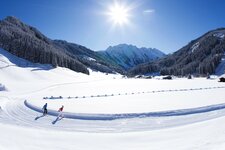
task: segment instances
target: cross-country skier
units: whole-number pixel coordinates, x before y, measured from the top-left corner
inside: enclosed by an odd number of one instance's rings
[[[58,112],[59,112],[58,118],[60,117],[64,118],[62,117],[64,116],[62,112],[64,107],[63,105],[59,108]]]
[[[43,115],[46,115],[47,113],[47,103],[45,103],[45,104],[42,109],[43,109]]]

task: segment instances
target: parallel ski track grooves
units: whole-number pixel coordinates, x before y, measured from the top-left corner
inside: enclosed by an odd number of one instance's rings
[[[205,107],[198,108],[197,112],[192,109],[183,110],[186,111],[188,110],[194,112],[188,114],[182,115],[174,115],[170,113],[166,112],[160,113],[167,113],[168,115],[161,116],[157,115],[142,116],[136,117],[124,117],[119,119],[109,120],[91,120],[69,119],[65,118],[57,122],[53,126],[52,122],[57,118],[54,116],[48,115],[37,120],[35,118],[42,115],[42,113],[37,112],[25,106],[23,100],[12,100],[10,99],[0,113],[0,123],[35,128],[46,130],[55,130],[83,132],[111,133],[129,132],[133,132],[146,131],[166,128],[179,126],[186,125],[220,117],[225,116],[225,104],[214,105]],[[183,111],[174,111],[173,112],[178,114]]]
[[[97,114],[79,113],[74,113],[64,112],[64,118],[74,119],[91,120],[110,120],[123,119],[136,118],[155,117],[165,117],[178,116],[189,115],[193,114],[204,113],[218,110],[225,109],[225,103],[221,104],[207,106],[195,108],[185,109],[175,110],[165,111],[155,112],[137,113],[132,113],[114,114]],[[24,103],[24,105],[33,110],[38,112],[42,112],[42,109],[30,104],[25,100]],[[56,116],[58,115],[58,112],[53,110],[49,110],[48,113],[49,115]]]
[[[65,98],[70,99],[81,99],[90,98],[105,97],[122,96],[136,95],[141,94],[157,93],[174,92],[183,92],[192,91],[207,90],[220,89],[225,88],[225,86],[219,86],[215,87],[211,87],[197,88],[191,88],[181,89],[177,89],[161,90],[150,91],[136,92],[123,93],[115,94],[106,94],[86,96],[85,95],[83,96],[77,96],[73,97],[71,96],[59,98],[60,97],[54,97],[54,95],[51,99],[51,97],[45,97],[45,99],[50,99],[52,100],[57,99],[61,99]]]

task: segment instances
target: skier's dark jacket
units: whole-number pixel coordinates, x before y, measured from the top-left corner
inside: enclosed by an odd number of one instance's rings
[[[47,109],[47,102],[43,107],[43,109]]]

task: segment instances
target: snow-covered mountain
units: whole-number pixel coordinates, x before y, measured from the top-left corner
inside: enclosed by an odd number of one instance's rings
[[[125,69],[126,70],[139,64],[149,62],[151,61],[162,57],[166,55],[165,54],[159,50],[154,48],[144,48],[146,47],[139,48],[133,45],[123,44],[118,44],[120,45],[112,46],[108,47],[105,51],[100,51],[99,53],[101,54],[110,61],[115,64]]]
[[[124,68],[125,69],[135,66],[141,63],[148,62],[157,58],[164,56],[163,53],[155,49],[140,48],[140,49],[135,46],[123,44],[114,47],[110,47],[104,52],[96,52],[81,45],[76,44],[61,40],[53,40],[49,38],[43,34],[36,28],[26,24],[21,21],[15,17],[10,16],[0,21],[0,48],[1,48],[18,57],[23,58],[30,61],[34,63],[49,64],[55,67],[58,66],[68,68],[77,72],[81,72],[87,74],[89,74],[88,68],[98,71],[102,72],[113,73],[118,72],[122,74],[125,74]]]
[[[98,53],[78,44],[71,43],[61,40],[53,40],[49,38],[43,34],[36,28],[26,24],[21,21],[15,17],[10,16],[0,21],[0,48],[6,50],[10,53],[21,58],[28,60],[34,63],[49,64],[53,65],[54,67],[59,66],[63,67],[68,68],[77,72],[81,72],[87,74],[89,74],[88,68],[92,69],[97,71],[110,73],[117,72],[122,72],[121,69],[115,67],[101,58]]]
[[[204,75],[208,74],[215,74],[220,75],[224,73],[225,67],[224,57],[225,49],[225,28],[220,28],[208,32],[196,39],[192,41],[182,48],[172,54],[167,56],[163,58],[150,63],[142,64],[133,68],[129,70],[129,74],[133,75],[140,74],[146,74],[153,73],[157,72],[163,75],[180,75],[184,76],[190,74]]]

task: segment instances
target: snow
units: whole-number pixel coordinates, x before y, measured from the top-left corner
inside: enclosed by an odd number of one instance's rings
[[[120,75],[106,75],[102,73],[91,71],[89,76],[84,74],[74,72],[65,68],[52,68],[48,65],[33,64],[26,62],[19,66],[24,60],[18,58],[9,54],[3,50],[0,50],[0,62],[5,62],[0,64],[4,68],[0,68],[0,82],[7,87],[8,92],[0,91],[0,130],[1,134],[0,141],[0,150],[37,150],[41,149],[52,150],[59,150],[63,149],[68,150],[76,149],[83,150],[115,150],[128,150],[147,149],[160,150],[164,149],[171,150],[182,150],[193,149],[197,150],[208,149],[212,149],[221,150],[225,149],[225,128],[224,124],[225,120],[225,94],[224,92],[225,84],[218,82],[218,77],[208,80],[204,78],[195,78],[190,80],[182,78],[176,78],[172,80],[160,80],[159,78],[147,79],[125,79]],[[64,112],[65,118],[57,120],[56,117],[58,108],[65,105]],[[39,111],[47,101],[48,105],[49,115],[43,117]],[[114,116],[116,115],[123,116],[122,119],[105,120],[100,118],[106,116]],[[62,96],[62,99],[43,99],[43,97]],[[66,118],[75,115],[77,119]],[[92,97],[98,95],[108,95],[100,97]],[[26,99],[29,105],[23,104]]]
[[[192,53],[199,47],[200,43],[198,42],[196,43],[193,45],[192,44],[191,51]]]
[[[217,37],[221,39],[223,39],[225,37],[224,33],[219,32],[212,35],[216,37]]]
[[[164,56],[166,55],[162,52],[154,48],[144,48],[146,47],[139,48],[135,46],[131,45],[124,44],[120,44],[116,46],[111,47],[113,46],[108,47],[105,52],[108,55],[114,59],[122,66],[126,68],[129,68],[133,66],[139,62],[140,64],[140,60],[142,62],[147,62],[150,60],[156,59]]]
[[[197,79],[190,80],[186,79],[177,79],[173,81],[152,79],[153,80],[139,79],[112,79],[108,79],[100,80],[94,80],[87,82],[77,82],[65,85],[58,85],[50,90],[43,91],[42,94],[45,96],[61,96],[65,98],[62,100],[43,100],[39,93],[36,94],[34,93],[28,97],[28,102],[40,107],[45,103],[49,101],[51,102],[51,106],[48,107],[51,109],[57,109],[57,106],[64,104],[68,111],[72,113],[74,109],[78,113],[129,113],[133,112],[136,113],[153,111],[172,110],[181,108],[182,109],[195,107],[199,107],[203,105],[217,104],[222,100],[224,95],[219,94],[224,90],[224,88],[214,89],[209,89],[193,90],[199,88],[209,88],[218,87],[223,86],[215,80]],[[194,97],[199,97],[199,101],[189,101]],[[217,99],[213,101],[215,95],[218,95]],[[205,91],[210,91],[206,96]],[[96,97],[101,94],[104,97]],[[89,89],[88,94],[85,89]],[[96,107],[92,107],[94,102],[95,106]],[[68,96],[73,97],[68,99]],[[65,92],[64,89],[68,89]],[[185,91],[179,91],[183,89]],[[153,85],[155,86],[148,86]]]
[[[89,57],[83,57],[90,61],[96,61],[96,59]]]

